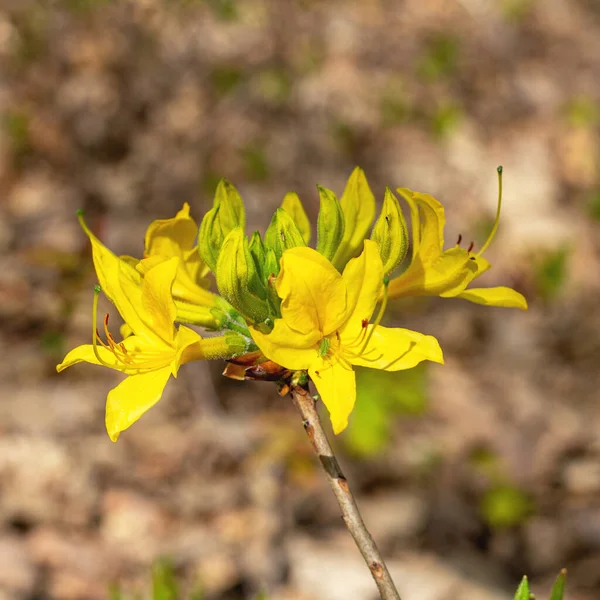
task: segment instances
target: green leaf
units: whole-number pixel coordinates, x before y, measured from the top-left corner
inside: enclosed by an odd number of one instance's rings
[[[565,590],[566,582],[566,577],[567,573],[566,569],[563,569],[556,580],[551,593],[550,600],[563,600]]]
[[[526,576],[524,576],[518,588],[514,597],[514,600],[530,600],[530,592],[528,580]]]

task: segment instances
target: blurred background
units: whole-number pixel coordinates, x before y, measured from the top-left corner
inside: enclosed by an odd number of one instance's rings
[[[183,590],[208,600],[245,599],[267,589],[271,600],[372,600],[376,594],[370,576],[342,523],[337,506],[289,399],[279,397],[273,384],[226,380],[220,363],[186,365],[161,402],[113,445],[104,431],[104,400],[120,375],[86,364],[57,375],[54,368],[67,350],[89,339],[94,274],[88,242],[77,224],[75,209],[84,208],[90,225],[115,253],[141,255],[145,229],[152,219],[171,217],[188,201],[198,222],[211,204],[216,182],[224,175],[238,187],[247,205],[249,229],[264,230],[286,191],[297,190],[314,224],[318,208],[317,182],[340,194],[354,165],[362,166],[380,203],[386,184],[432,193],[446,204],[448,246],[458,238],[481,245],[495,213],[497,164],[505,167],[505,202],[499,233],[486,256],[495,266],[481,283],[513,286],[529,298],[530,311],[484,308],[460,300],[420,299],[395,303],[389,321],[439,337],[447,363],[390,375],[366,371],[359,374],[359,400],[349,429],[334,441],[367,523],[389,563],[405,600],[502,600],[511,597],[522,574],[528,572],[541,599],[561,567],[569,567],[569,600],[593,600],[600,596],[600,237],[600,4],[595,0],[371,0],[367,1],[275,0],[1,0],[0,17],[0,600],[102,599],[117,582],[129,597],[148,591],[152,561],[168,555]]]

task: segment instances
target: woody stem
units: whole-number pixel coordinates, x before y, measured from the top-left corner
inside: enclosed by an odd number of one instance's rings
[[[344,522],[360,551],[373,577],[382,600],[401,600],[400,596],[390,575],[386,565],[372,537],[364,523],[347,481],[343,474],[327,438],[319,417],[314,400],[305,385],[292,384],[290,390],[293,402],[301,415],[304,427],[328,479],[341,511]]]

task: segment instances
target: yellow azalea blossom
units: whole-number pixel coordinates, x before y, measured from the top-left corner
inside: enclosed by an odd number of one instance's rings
[[[497,213],[491,233],[481,249],[477,252],[472,252],[472,245],[466,250],[459,245],[444,251],[444,235],[445,217],[443,205],[430,195],[401,188],[397,190],[409,204],[411,214],[413,237],[412,260],[406,271],[390,282],[388,290],[390,298],[431,295],[445,297],[459,297],[483,305],[519,308],[523,310],[527,309],[526,299],[519,293],[510,288],[502,286],[489,288],[466,288],[470,283],[490,268],[490,264],[482,255],[490,244],[498,228],[501,205],[501,185]]]
[[[204,357],[201,336],[183,325],[176,329],[174,325],[176,310],[170,291],[179,266],[179,259],[173,258],[163,262],[149,270],[143,278],[126,263],[115,258],[114,271],[98,276],[105,290],[132,331],[132,335],[117,343],[108,329],[108,314],[104,319],[106,342],[95,332],[94,343],[80,346],[69,352],[61,364],[56,367],[59,372],[72,365],[83,361],[108,367],[122,372],[129,376],[108,394],[106,409],[106,427],[111,440],[116,441],[120,432],[128,428],[159,400],[170,375],[176,376],[181,364]]]
[[[275,321],[273,330],[267,335],[255,328],[251,328],[252,337],[267,358],[290,370],[307,370],[330,414],[334,432],[338,433],[345,429],[355,401],[356,393],[354,366],[362,366],[392,371],[411,368],[423,360],[443,362],[442,352],[435,338],[405,329],[383,327],[369,322],[383,288],[384,271],[377,243],[365,239],[363,254],[347,263],[342,276],[327,259],[311,248],[297,247],[285,251],[281,260],[281,270],[276,282],[276,289],[282,301],[281,310],[282,318]]]
[[[107,366],[130,376],[108,394],[106,410],[106,426],[111,440],[116,441],[120,432],[127,428],[158,401],[170,375],[176,376],[180,365],[193,360],[224,357],[231,353],[231,341],[222,337],[203,339],[193,330],[184,326],[175,329],[176,309],[171,290],[179,271],[180,259],[175,257],[159,262],[142,276],[128,261],[120,259],[100,242],[91,232],[80,217],[82,224],[92,243],[93,261],[101,288],[117,309],[125,322],[121,330],[126,339],[117,343],[108,330],[108,316],[104,317],[106,342],[101,342],[95,329],[97,295],[94,304],[93,343],[80,346],[71,351],[57,368],[59,372],[76,363],[85,362]]]

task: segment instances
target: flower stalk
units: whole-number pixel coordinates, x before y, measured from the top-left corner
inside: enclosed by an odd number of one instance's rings
[[[352,536],[364,559],[376,584],[382,600],[401,600],[384,560],[364,522],[346,479],[333,452],[321,423],[315,402],[308,390],[307,381],[302,381],[302,377],[295,377],[290,386],[290,392],[292,399],[302,418],[303,425],[328,479],[341,511],[344,522],[348,530]]]

